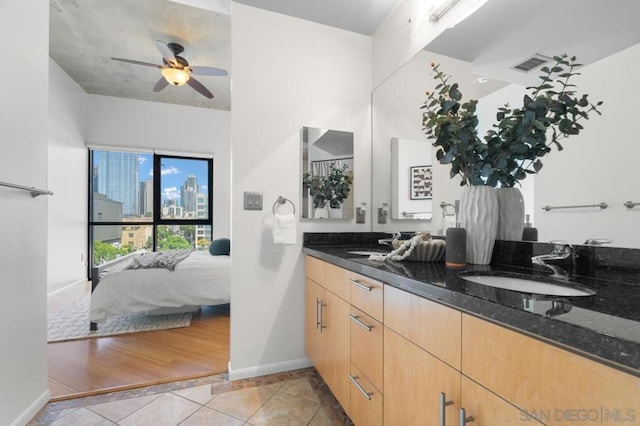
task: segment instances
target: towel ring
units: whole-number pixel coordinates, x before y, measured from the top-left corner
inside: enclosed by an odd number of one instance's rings
[[[274,204],[272,209],[274,214],[276,213],[276,208],[278,205],[282,205],[288,202],[292,205],[293,210],[293,214],[295,214],[296,210],[294,203],[290,200],[280,195]]]

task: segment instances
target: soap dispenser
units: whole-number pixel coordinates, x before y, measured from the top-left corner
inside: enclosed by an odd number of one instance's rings
[[[455,200],[454,205],[456,223],[455,227],[448,228],[446,231],[446,237],[445,266],[449,268],[462,268],[466,266],[466,242],[467,236],[466,229],[460,227],[460,222],[458,222],[459,200]]]
[[[522,241],[530,241],[534,242],[538,241],[538,232],[537,228],[533,227],[530,221],[530,215],[528,214],[527,213],[523,231]]]

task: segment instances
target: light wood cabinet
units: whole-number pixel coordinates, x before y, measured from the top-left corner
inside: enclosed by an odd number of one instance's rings
[[[457,425],[457,418],[460,406],[460,373],[413,343],[389,329],[384,327],[384,424],[409,426],[440,425],[440,393],[444,393],[447,401],[454,402],[444,408],[446,425]]]
[[[351,396],[351,412],[350,417],[355,425],[370,426],[381,426],[383,423],[383,395],[367,378],[362,372],[352,365],[350,379],[352,383]]]
[[[348,303],[307,277],[306,281],[305,302],[305,349],[309,357],[320,374],[348,415],[350,408],[350,383],[349,379],[350,367],[350,323],[349,319],[350,307]]]
[[[383,322],[383,283],[373,279],[351,272],[349,277],[350,287],[350,301],[352,305],[363,311],[380,322]]]
[[[615,369],[539,340],[327,263],[307,256],[305,329],[306,333],[305,346],[308,355],[331,390],[356,425],[440,425],[443,412],[446,425],[459,425],[461,407],[473,419],[472,426],[515,425],[618,424],[634,424],[640,421],[640,378]]]
[[[460,335],[461,331],[461,312],[388,285],[384,289],[384,306],[385,326],[391,329],[458,370],[460,369],[461,351]]]
[[[615,423],[630,424],[640,421],[640,378],[612,368],[514,331],[465,314],[463,318],[462,337],[463,352],[462,371],[465,375],[549,425],[567,424],[570,420],[582,425]],[[471,409],[469,415],[474,415]]]
[[[383,391],[383,325],[377,321],[372,317],[352,306],[350,315],[351,323],[351,363],[355,365],[372,383],[378,390]]]

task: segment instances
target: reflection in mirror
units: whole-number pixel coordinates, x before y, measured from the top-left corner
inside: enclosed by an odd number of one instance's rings
[[[526,209],[541,241],[566,240],[574,244],[582,244],[591,239],[605,239],[614,241],[608,246],[640,248],[640,208],[633,205],[640,200],[635,178],[640,147],[635,141],[635,133],[629,124],[637,121],[637,111],[630,106],[640,87],[640,75],[636,72],[640,63],[640,29],[635,18],[640,12],[640,2],[631,2],[626,9],[611,8],[604,2],[567,1],[554,4],[557,8],[544,8],[542,0],[530,1],[525,5],[507,0],[492,0],[464,21],[445,31],[382,83],[373,90],[372,143],[372,210],[392,200],[389,158],[391,137],[425,141],[430,148],[432,143],[422,133],[420,104],[426,99],[425,91],[434,89],[434,81],[429,74],[431,61],[436,62],[460,84],[463,99],[478,99],[479,134],[482,138],[495,122],[497,108],[505,105],[520,106],[528,87],[539,81],[540,67],[533,68],[528,74],[513,68],[535,53],[550,56],[566,53],[573,55],[583,64],[575,81],[578,93],[587,93],[592,102],[603,101],[601,116],[595,114],[583,122],[584,130],[579,134],[561,142],[564,149],[559,153],[556,147],[542,159],[544,166],[539,173],[523,180]],[[449,179],[449,167],[438,164],[433,154],[433,224],[420,224],[435,233],[442,229],[445,217],[440,206],[460,198],[459,179]],[[388,224],[377,224],[374,218],[372,231],[419,230],[415,221],[391,219]],[[596,205],[605,201],[609,207],[565,208],[569,206]],[[495,33],[495,22],[508,24],[502,33]],[[569,22],[562,17],[578,12],[581,18]],[[522,24],[521,16],[536,17],[527,24]],[[540,32],[540,22],[545,22],[545,31]],[[542,208],[547,205],[557,208],[547,211]],[[480,84],[478,77],[485,77],[486,83]]]
[[[431,149],[425,149],[425,141],[404,139],[393,137],[391,141],[391,184],[392,200],[391,219],[416,219],[427,220],[432,218],[432,178]]]
[[[429,231],[433,234],[443,234],[444,217],[440,203],[453,204],[460,196],[459,181],[450,179],[448,166],[439,164],[435,159],[435,152],[431,141],[426,138],[422,129],[422,111],[420,107],[426,98],[425,91],[434,87],[433,79],[430,73],[430,62],[442,63],[447,70],[455,69],[455,77],[465,82],[465,97],[479,98],[507,84],[496,80],[480,83],[477,76],[472,73],[469,63],[422,50],[373,91],[372,166],[372,199],[374,210],[386,203],[391,206],[391,218],[385,225],[373,220],[373,231]],[[431,190],[428,195],[424,193],[411,194],[411,174],[415,171],[421,176],[431,176]],[[395,157],[394,145],[398,145],[401,154],[406,148],[408,161],[400,165]],[[431,165],[430,171],[415,169],[410,167]],[[414,213],[413,217],[401,213]],[[432,218],[433,223],[426,222]]]
[[[311,219],[351,219],[354,215],[353,197],[354,151],[354,136],[352,132],[307,127],[303,127],[301,133],[302,173],[302,200],[301,217]]]

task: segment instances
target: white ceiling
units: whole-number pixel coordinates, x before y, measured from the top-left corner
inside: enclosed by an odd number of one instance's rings
[[[235,0],[236,2],[286,15],[291,16],[366,35],[372,36],[400,0]]]

